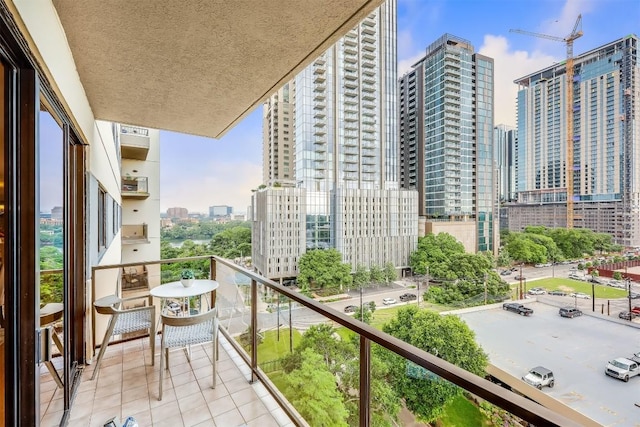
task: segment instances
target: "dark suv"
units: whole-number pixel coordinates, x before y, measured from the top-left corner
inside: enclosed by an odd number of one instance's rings
[[[399,296],[399,300],[402,302],[412,301],[417,299],[417,296],[414,294],[410,293],[406,293]]]
[[[559,313],[561,317],[573,318],[574,317],[583,315],[582,311],[576,308],[570,307],[564,307],[559,309]]]

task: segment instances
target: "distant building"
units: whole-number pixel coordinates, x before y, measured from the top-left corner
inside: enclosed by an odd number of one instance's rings
[[[170,218],[188,219],[188,209],[180,207],[175,207],[167,209],[167,216]]]
[[[230,219],[234,221],[247,221],[247,215],[244,213],[237,213],[235,214],[231,214]]]
[[[496,251],[499,246],[498,222],[493,141],[494,67],[493,59],[474,52],[474,48],[469,41],[446,33],[428,47],[425,55],[399,81],[400,184],[403,188],[417,189],[419,193],[419,215],[424,218],[424,232],[433,233],[447,232],[463,243],[467,252]]]
[[[515,186],[516,170],[516,154],[517,132],[516,127],[501,124],[494,127],[494,147],[495,151],[494,155],[498,179],[498,197],[500,202],[508,202],[516,200],[516,190]]]
[[[51,209],[51,219],[54,220],[62,220],[63,218],[64,211],[62,206],[57,206]]]
[[[232,214],[233,210],[234,209],[230,206],[223,205],[219,205],[217,206],[213,206],[209,207],[209,217],[212,218],[226,217]]]

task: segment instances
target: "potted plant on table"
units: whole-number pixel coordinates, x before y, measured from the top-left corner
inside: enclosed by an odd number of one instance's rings
[[[189,287],[193,285],[195,278],[195,273],[190,269],[183,269],[181,273],[181,282],[184,287]]]

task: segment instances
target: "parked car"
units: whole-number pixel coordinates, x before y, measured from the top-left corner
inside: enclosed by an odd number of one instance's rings
[[[581,299],[591,299],[591,296],[588,295],[584,293],[578,292],[574,292],[576,293],[572,293],[568,296]]]
[[[512,271],[510,270],[502,270],[501,272],[500,270],[500,275],[504,276],[511,275],[512,273]]]
[[[344,310],[345,313],[352,313],[356,311],[357,310],[357,306],[353,305],[349,305],[345,307]]]
[[[416,294],[410,293],[406,293],[399,296],[399,300],[402,302],[412,301],[417,299],[417,298]]]
[[[517,303],[504,303],[503,305],[503,309],[509,311],[511,311],[524,316],[529,316],[533,314],[533,310],[530,308],[524,306],[524,305]]]
[[[627,311],[623,311],[619,313],[619,318],[622,319],[627,320],[631,320],[639,316],[638,315],[638,314],[631,312]]]
[[[559,290],[552,290],[548,292],[548,295],[559,296],[566,296],[567,294],[566,292]]]
[[[526,278],[524,276],[518,275],[514,277],[514,280],[526,280]]]
[[[545,289],[540,287],[536,287],[531,289],[527,292],[531,295],[542,295],[547,293]]]
[[[392,298],[384,298],[383,300],[383,304],[386,305],[390,305],[395,304],[397,303],[396,299]]]
[[[559,309],[559,313],[561,317],[573,318],[574,317],[580,316],[583,314],[582,311],[576,308],[572,307],[564,307]]]
[[[571,279],[578,280],[584,280],[584,277],[582,276],[577,275],[577,274],[572,273],[567,276]]]
[[[631,312],[637,315],[640,315],[640,306],[634,306],[631,310]]]
[[[630,298],[633,299],[638,299],[640,298],[640,294],[639,293],[631,292],[630,294]]]
[[[531,369],[526,375],[522,377],[522,380],[531,385],[541,390],[543,386],[547,386],[551,388],[554,386],[554,376],[552,371],[548,369],[541,366],[539,366]]]
[[[613,360],[609,361],[605,369],[606,375],[611,376],[615,378],[621,379],[627,383],[631,377],[636,376],[640,374],[640,367],[637,362],[624,358],[620,357]]]

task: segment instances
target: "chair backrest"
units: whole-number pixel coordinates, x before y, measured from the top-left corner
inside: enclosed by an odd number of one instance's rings
[[[173,326],[174,327],[189,326],[199,324],[208,321],[217,316],[217,310],[218,309],[214,308],[209,311],[192,316],[168,316],[164,314],[161,315],[163,325]]]

